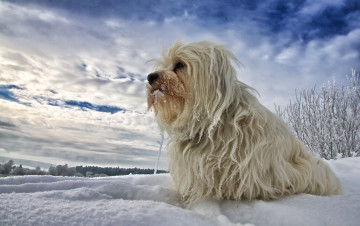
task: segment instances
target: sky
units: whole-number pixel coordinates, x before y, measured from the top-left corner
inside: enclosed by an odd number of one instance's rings
[[[67,0],[0,0],[0,163],[14,158],[16,164],[26,160],[28,165],[54,164],[113,166],[151,168],[155,166],[159,147],[160,133],[151,111],[147,111],[145,92],[146,77],[152,70],[151,60],[160,57],[161,50],[177,41],[189,42],[207,40],[226,44],[244,66],[238,69],[238,79],[255,88],[259,93],[259,101],[273,111],[274,105],[285,106],[295,95],[295,90],[308,89],[315,85],[320,86],[335,78],[338,83],[345,83],[352,70],[360,71],[360,2],[355,0],[316,0],[282,1],[278,0],[210,1],[193,1],[165,0],[156,1],[134,0],[130,1],[104,0],[75,1]],[[160,168],[167,169],[166,154],[162,154]]]

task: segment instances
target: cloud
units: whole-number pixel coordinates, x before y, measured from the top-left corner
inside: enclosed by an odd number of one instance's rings
[[[310,15],[318,14],[323,12],[328,8],[336,8],[343,7],[347,4],[346,3],[344,0],[325,0],[311,1],[307,0],[309,1],[305,1],[304,7],[300,10],[300,14]],[[351,3],[351,1],[347,1],[347,3]]]
[[[13,158],[34,160],[52,163],[53,164],[66,164],[74,165],[84,164],[119,165],[133,167],[137,166],[152,167],[156,159],[157,149],[156,141],[159,136],[155,132],[149,133],[145,131],[157,131],[156,125],[150,123],[153,118],[148,114],[141,114],[133,112],[118,112],[113,114],[104,112],[91,110],[85,111],[78,108],[72,108],[62,107],[40,104],[36,106],[29,107],[15,102],[11,105],[2,100],[0,105],[3,110],[2,120],[7,120],[0,124],[0,138],[1,148],[7,152],[6,155]],[[163,161],[162,166],[166,168]]]

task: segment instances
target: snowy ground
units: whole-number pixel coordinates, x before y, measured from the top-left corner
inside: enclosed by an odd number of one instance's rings
[[[339,177],[343,186],[343,194],[331,197],[323,197],[304,194],[292,196],[280,200],[267,202],[261,201],[242,202],[232,201],[204,201],[188,209],[181,208],[171,183],[170,175],[136,175],[100,178],[82,178],[39,176],[9,177],[0,179],[0,225],[155,225],[198,225],[202,226],[219,225],[313,225],[359,225],[360,219],[360,158],[349,158],[328,162]]]

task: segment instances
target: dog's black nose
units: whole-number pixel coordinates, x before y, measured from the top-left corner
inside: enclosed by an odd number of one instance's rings
[[[151,86],[159,77],[159,74],[155,72],[156,73],[150,73],[147,78],[148,81]]]

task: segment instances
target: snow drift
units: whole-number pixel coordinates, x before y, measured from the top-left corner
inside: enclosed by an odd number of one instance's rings
[[[9,177],[0,179],[0,225],[201,225],[287,225],[358,225],[360,221],[360,158],[348,158],[328,162],[341,181],[343,188],[343,193],[337,196],[325,197],[303,194],[290,196],[279,200],[271,201],[217,201],[209,200],[198,203],[189,209],[182,209],[168,174],[156,175],[135,175],[99,178],[86,178],[38,176]]]

